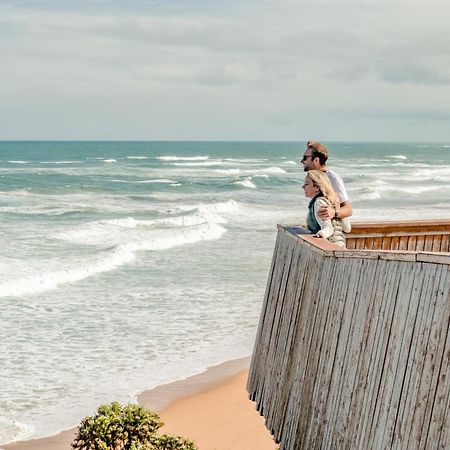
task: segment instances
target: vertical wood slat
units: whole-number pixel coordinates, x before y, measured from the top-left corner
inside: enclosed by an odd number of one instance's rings
[[[447,234],[443,235],[442,234],[441,243],[441,252],[448,252],[450,251],[449,242],[449,235]]]
[[[450,338],[448,328],[450,311],[449,264],[403,261],[391,261],[384,254],[383,259],[360,259],[357,252],[348,257],[328,255],[301,240],[286,236],[287,232],[280,229],[270,272],[248,380],[248,391],[265,417],[267,425],[281,445],[282,450],[376,448],[444,448],[450,442],[450,418],[448,410],[450,403]],[[395,250],[396,242],[392,237],[389,241],[389,250]],[[414,246],[421,245],[417,236]],[[435,294],[430,302],[430,291]],[[398,248],[403,243],[399,237]]]

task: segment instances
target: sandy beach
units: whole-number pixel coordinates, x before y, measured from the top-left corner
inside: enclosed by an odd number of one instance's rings
[[[278,448],[264,424],[264,420],[255,409],[255,404],[248,399],[246,388],[249,358],[243,358],[223,363],[207,369],[206,371],[183,380],[179,380],[141,393],[138,397],[138,402],[158,412],[165,424],[161,431],[167,433],[183,436],[194,441],[201,450],[274,450]],[[51,437],[19,442],[1,446],[6,450],[69,450],[76,429],[70,429]]]

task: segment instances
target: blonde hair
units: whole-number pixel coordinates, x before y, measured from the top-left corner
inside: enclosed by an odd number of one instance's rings
[[[339,199],[332,186],[327,175],[319,170],[309,170],[305,177],[310,179],[315,187],[319,188],[325,199],[338,213],[339,209]]]

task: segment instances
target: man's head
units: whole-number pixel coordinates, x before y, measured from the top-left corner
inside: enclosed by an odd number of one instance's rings
[[[302,158],[301,162],[304,168],[304,171],[315,170],[321,170],[326,164],[328,157],[329,153],[327,148],[322,144],[318,142],[314,141],[307,141],[307,147]]]

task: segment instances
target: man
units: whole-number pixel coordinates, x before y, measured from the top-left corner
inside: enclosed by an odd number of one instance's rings
[[[319,217],[323,219],[342,218],[350,217],[352,214],[352,206],[349,200],[342,178],[333,171],[328,169],[326,164],[329,154],[328,149],[321,143],[313,141],[308,141],[306,150],[301,160],[305,172],[312,170],[319,170],[325,173],[328,177],[334,190],[338,194],[340,201],[340,206],[339,211],[335,211],[331,206],[322,206],[318,213]]]

